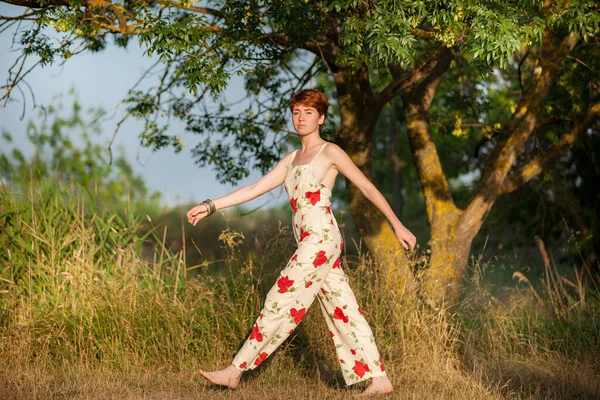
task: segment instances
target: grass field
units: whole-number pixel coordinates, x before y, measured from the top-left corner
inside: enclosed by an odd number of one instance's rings
[[[185,250],[171,252],[160,230],[141,229],[145,219],[93,210],[86,201],[59,187],[15,193],[4,188],[0,202],[0,355],[0,399],[342,399],[359,394],[362,387],[344,387],[329,335],[318,307],[313,307],[290,339],[258,369],[244,375],[239,389],[230,392],[207,385],[195,371],[225,367],[245,339],[262,304],[262,299],[294,248],[293,234],[283,226],[256,252],[245,251],[241,232],[227,228],[219,236],[225,256],[219,263],[221,274],[209,273],[208,268],[186,269]],[[344,264],[362,308],[372,327],[395,390],[388,398],[411,399],[600,399],[600,290],[560,275],[549,261],[543,277],[521,277],[522,282],[497,298],[483,282],[483,273],[472,274],[460,303],[449,309],[432,309],[415,294],[403,293],[380,278],[375,265],[365,256],[347,255]],[[485,270],[481,260],[474,258],[470,267],[475,272]]]

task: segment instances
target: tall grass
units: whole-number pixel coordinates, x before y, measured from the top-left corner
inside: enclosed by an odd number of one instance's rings
[[[203,384],[196,371],[200,366],[207,369],[225,367],[244,340],[262,305],[262,299],[295,247],[292,233],[284,226],[256,252],[248,252],[242,232],[225,228],[219,239],[225,251],[221,275],[203,273],[202,267],[186,268],[186,248],[172,253],[161,229],[141,229],[145,217],[88,209],[83,200],[61,186],[15,193],[4,187],[0,204],[0,274],[0,398],[225,398],[239,396],[240,392],[219,392]],[[412,293],[402,295],[376,272],[376,266],[359,251],[359,255],[345,254],[345,267],[362,308],[371,324],[398,398],[590,398],[599,397],[600,324],[598,318],[599,293],[560,276],[549,263],[537,289],[524,282],[501,302],[482,283],[479,273],[466,284],[464,299],[451,309],[433,310]],[[346,398],[350,392],[343,389],[335,353],[318,307],[313,307],[294,334],[258,371],[246,374],[241,391],[243,398]],[[476,270],[486,267],[480,259],[471,266]],[[152,252],[141,253],[152,242]]]

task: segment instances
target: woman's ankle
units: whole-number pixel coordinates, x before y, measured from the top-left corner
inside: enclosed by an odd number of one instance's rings
[[[237,368],[235,365],[231,364],[227,367],[228,372],[231,372],[232,375],[236,377],[241,377],[243,371]]]

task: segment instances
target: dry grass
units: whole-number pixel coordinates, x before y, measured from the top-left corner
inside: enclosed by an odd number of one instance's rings
[[[291,338],[256,371],[245,374],[239,390],[225,391],[207,385],[195,371],[224,367],[242,344],[272,282],[293,249],[293,237],[285,226],[257,253],[243,251],[240,233],[226,229],[220,239],[227,252],[222,276],[214,277],[196,268],[194,277],[186,270],[183,253],[172,253],[158,236],[154,253],[144,259],[139,256],[144,239],[137,236],[141,221],[112,214],[101,214],[83,208],[82,202],[57,188],[23,197],[4,191],[0,208],[0,244],[2,265],[0,287],[0,399],[233,399],[344,399],[360,393],[360,387],[345,388],[319,307],[313,307]],[[363,257],[347,259],[347,270],[362,308],[371,323],[396,392],[388,398],[415,399],[481,399],[520,398],[587,399],[600,398],[600,350],[599,291],[562,283],[550,264],[537,292],[526,288],[513,291],[510,299],[500,303],[475,279],[467,286],[465,299],[451,310],[432,310],[414,294],[401,296],[380,279],[369,259]]]

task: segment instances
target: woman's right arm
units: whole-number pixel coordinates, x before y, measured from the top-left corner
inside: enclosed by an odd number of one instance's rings
[[[253,184],[240,188],[229,194],[212,200],[216,209],[221,209],[245,203],[279,186],[284,182],[288,167],[291,160],[291,153],[289,153],[279,161],[275,167]],[[187,213],[188,222],[192,223],[195,226],[197,222],[206,216],[208,211],[204,205],[197,205]]]

